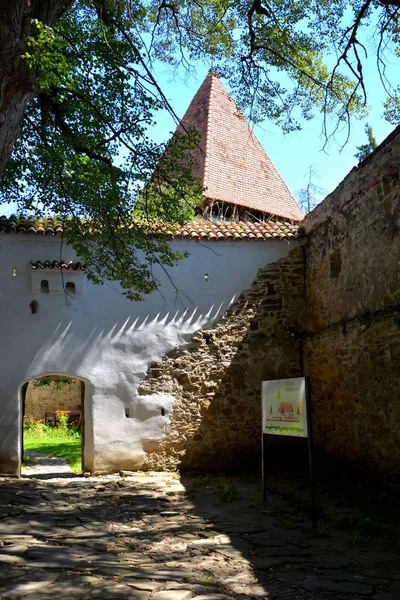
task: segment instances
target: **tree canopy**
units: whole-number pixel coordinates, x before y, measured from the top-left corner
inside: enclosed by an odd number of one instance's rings
[[[151,270],[156,262],[163,267],[174,264],[181,255],[173,252],[164,238],[148,236],[149,224],[159,219],[169,223],[181,223],[192,217],[202,189],[192,178],[191,149],[199,142],[195,131],[181,131],[167,147],[153,142],[148,132],[162,108],[174,114],[154,74],[157,61],[188,68],[196,60],[213,58],[216,71],[225,76],[240,106],[256,120],[271,118],[289,132],[300,127],[302,119],[310,119],[315,112],[322,112],[327,137],[329,117],[333,117],[333,128],[364,112],[367,102],[363,65],[367,52],[374,52],[381,78],[388,92],[386,115],[395,124],[400,114],[400,90],[386,80],[385,61],[400,54],[400,1],[300,0],[296,2],[249,0],[2,0],[0,14],[0,201],[15,201],[23,212],[57,213],[69,221],[64,235],[86,263],[88,277],[99,284],[106,279],[119,280],[129,298],[136,299],[158,287]],[[131,220],[136,206],[138,219]],[[372,38],[368,49],[365,39]]]
[[[357,147],[358,152],[355,155],[359,162],[359,163],[369,156],[370,153],[377,147],[377,143],[371,126],[366,123],[365,129],[365,133],[367,137],[367,142]]]

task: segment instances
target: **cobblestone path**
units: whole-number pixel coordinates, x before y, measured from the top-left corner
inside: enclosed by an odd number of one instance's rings
[[[67,468],[41,470],[36,462],[21,480],[0,478],[0,599],[27,598],[31,600],[118,600],[239,600],[265,598],[272,600],[398,600],[400,596],[400,572],[395,551],[390,548],[356,547],[333,532],[325,538],[315,537],[307,520],[293,530],[273,516],[263,513],[252,499],[259,483],[242,479],[238,485],[238,499],[222,504],[215,485],[190,479],[178,480],[168,473],[128,474],[92,478],[72,477]]]

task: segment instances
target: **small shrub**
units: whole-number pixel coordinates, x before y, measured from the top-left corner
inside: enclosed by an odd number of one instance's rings
[[[24,433],[26,434],[28,433],[32,435],[45,435],[46,431],[47,431],[47,427],[42,419],[36,420],[29,416],[26,416],[24,420]]]
[[[232,501],[238,497],[238,491],[235,485],[229,482],[219,484],[217,493],[220,500],[223,502],[227,503]]]
[[[318,523],[317,528],[313,533],[313,536],[317,538],[324,538],[329,536],[331,534],[330,533],[329,529],[325,526]]]
[[[362,539],[362,535],[360,530],[359,528],[355,528],[355,529],[350,530],[349,540],[352,544],[354,547],[358,547],[358,545]]]
[[[36,420],[29,416],[26,416],[24,420],[24,434],[27,439],[65,439],[77,437],[80,437],[79,428],[75,425],[68,425],[68,421],[69,411],[56,411],[57,417],[59,424],[57,427],[46,425],[42,419]]]

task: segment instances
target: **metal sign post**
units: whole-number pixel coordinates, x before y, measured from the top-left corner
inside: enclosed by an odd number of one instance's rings
[[[313,462],[313,449],[310,394],[308,377],[266,381],[262,382],[262,438],[261,442],[262,452],[262,500],[264,505],[266,501],[266,444],[268,435],[275,435],[306,438],[308,445],[308,452],[311,502],[311,515],[313,528],[317,528],[316,491],[315,478]]]
[[[309,377],[305,377],[306,395],[307,414],[308,424],[308,447],[309,469],[310,484],[311,504],[311,510],[312,526],[315,530],[317,527],[317,517],[316,494],[316,486],[314,469],[313,458],[313,443],[312,428],[311,405],[311,401],[309,385]]]
[[[262,450],[262,502],[264,506],[266,502],[266,491],[267,483],[266,485],[265,464],[265,447],[266,435],[262,432],[261,440]]]

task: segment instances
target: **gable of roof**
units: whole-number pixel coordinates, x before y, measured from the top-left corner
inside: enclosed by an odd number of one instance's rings
[[[221,221],[213,222],[203,218],[198,218],[182,226],[178,225],[171,227],[167,225],[153,226],[148,227],[149,235],[164,235],[173,239],[206,240],[255,240],[284,239],[293,239],[298,237],[298,226],[288,222],[267,221],[258,223],[246,222],[229,222]],[[10,217],[0,216],[0,232],[17,234],[56,235],[63,232],[64,224],[60,217],[50,217],[46,219],[11,215]]]
[[[182,119],[182,127],[194,126],[200,133],[200,141],[195,153],[196,164],[193,172],[194,176],[200,179],[205,190],[203,195],[208,199],[234,204],[286,219],[299,220],[304,219],[304,213],[300,208],[261,145],[246,119],[226,89],[219,77],[210,72],[196,93]]]

